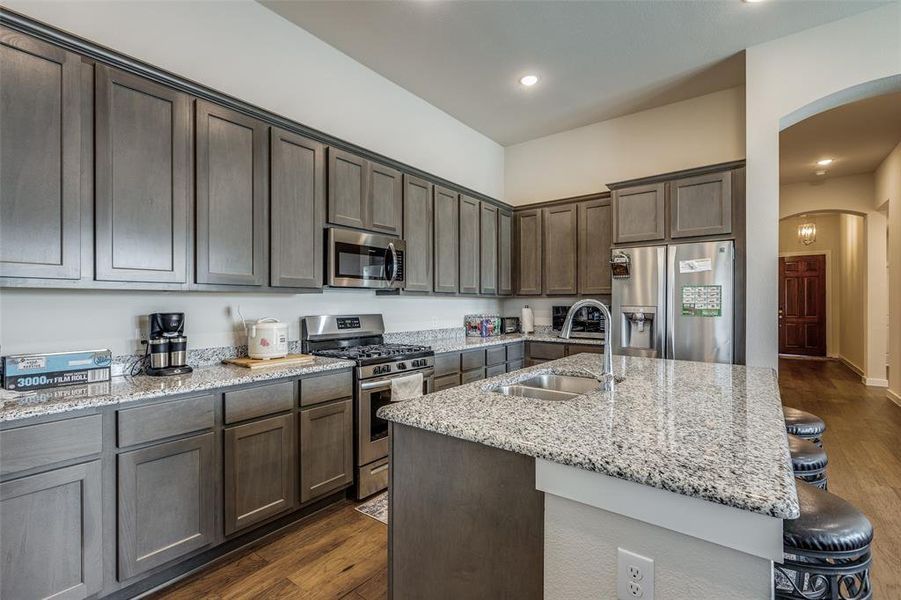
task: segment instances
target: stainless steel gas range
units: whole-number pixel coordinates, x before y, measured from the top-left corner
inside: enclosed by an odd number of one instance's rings
[[[413,373],[423,373],[423,395],[432,391],[434,354],[430,347],[425,346],[384,343],[384,324],[380,314],[334,316],[308,316],[301,319],[302,351],[316,355],[356,361],[354,373],[355,479],[356,497],[360,499],[387,488],[388,478],[389,424],[375,415],[378,409],[391,402],[391,379]]]

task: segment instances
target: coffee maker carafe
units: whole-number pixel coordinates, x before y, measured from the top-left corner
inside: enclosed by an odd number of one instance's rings
[[[153,376],[176,375],[190,373],[193,369],[187,365],[187,338],[184,334],[184,313],[151,313],[149,317],[149,333],[148,348],[149,364],[146,369],[146,373]]]

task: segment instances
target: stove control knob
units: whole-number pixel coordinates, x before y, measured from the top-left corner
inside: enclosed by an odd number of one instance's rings
[[[399,370],[404,370],[408,367],[407,366],[405,363],[401,362],[396,365]]]

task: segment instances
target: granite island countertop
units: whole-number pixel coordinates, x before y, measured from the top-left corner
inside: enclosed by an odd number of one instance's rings
[[[695,362],[614,356],[614,374],[626,377],[613,391],[597,391],[565,401],[549,401],[505,396],[491,391],[495,386],[517,382],[539,373],[578,374],[600,374],[602,362],[598,354],[580,354],[380,408],[379,416],[394,422],[591,471],[752,512],[785,519],[797,518],[799,510],[776,375],[772,369]]]
[[[436,354],[460,351],[483,347],[487,347],[525,341],[597,346],[604,346],[604,339],[573,337],[569,339],[563,339],[552,333],[538,332],[527,334],[517,333],[500,335],[488,337],[467,337],[462,333],[455,335],[444,335],[437,333],[433,330],[426,330],[419,332],[389,333],[385,335],[387,341],[394,343],[418,344],[430,346]]]
[[[0,390],[0,423],[33,417],[49,415],[89,408],[124,404],[132,401],[171,396],[298,376],[354,367],[353,361],[316,357],[311,363],[300,366],[274,367],[254,370],[233,365],[223,364],[196,367],[192,373],[177,376],[157,377],[142,375],[134,377],[115,377],[108,382],[21,392]]]

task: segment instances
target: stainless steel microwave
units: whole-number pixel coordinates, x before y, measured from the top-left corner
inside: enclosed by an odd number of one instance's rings
[[[399,238],[340,228],[328,228],[327,233],[327,284],[334,287],[372,288],[379,289],[399,289],[404,287],[405,241]]]

